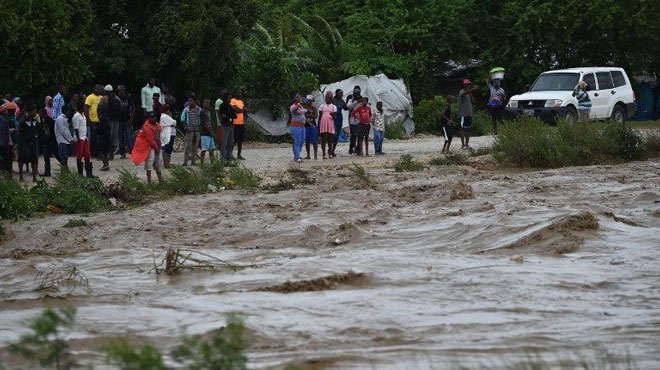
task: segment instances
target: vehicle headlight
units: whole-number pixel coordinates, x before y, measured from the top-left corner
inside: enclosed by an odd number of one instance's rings
[[[545,104],[545,107],[561,107],[563,102],[562,100],[556,99],[549,99],[551,100],[547,100]]]
[[[507,107],[512,108],[513,108],[517,109],[518,107],[518,101],[516,100],[510,100],[507,105]]]

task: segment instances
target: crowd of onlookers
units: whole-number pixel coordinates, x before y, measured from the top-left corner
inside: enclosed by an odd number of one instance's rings
[[[137,106],[124,86],[96,85],[91,94],[74,93],[69,96],[67,86],[60,84],[56,96],[46,96],[43,106],[25,102],[8,94],[3,97],[0,108],[0,156],[2,160],[0,170],[11,176],[14,170],[13,161],[17,161],[19,178],[23,181],[23,174],[31,172],[33,181],[37,181],[39,156],[44,158],[44,171],[40,176],[51,177],[51,157],[60,163],[62,170],[68,171],[68,158],[75,156],[78,174],[93,177],[93,157],[101,162],[100,171],[108,171],[112,160],[117,155],[124,159],[128,154],[136,165],[144,164],[150,182],[152,170],[161,178],[161,170],[170,166],[180,122],[183,134],[184,152],[183,166],[196,165],[198,157],[203,164],[207,152],[210,160],[215,160],[215,150],[219,146],[222,161],[243,160],[243,144],[245,140],[247,113],[241,90],[222,90],[212,106],[211,98],[198,98],[192,93],[188,94],[179,115],[175,98],[164,84],[158,87],[153,76],[141,90]],[[385,129],[385,114],[382,102],[378,102],[373,110],[367,97],[362,95],[361,86],[356,86],[344,100],[343,90],[327,91],[323,102],[317,103],[311,94],[304,98],[299,94],[295,94],[290,110],[290,128],[293,141],[294,162],[303,162],[302,151],[306,147],[306,159],[318,158],[318,142],[320,138],[323,160],[337,157],[336,150],[342,132],[350,137],[349,154],[369,156],[369,136],[373,137],[375,155],[382,155]],[[462,145],[462,149],[469,149],[475,86],[466,78],[458,95],[458,112]],[[497,122],[501,122],[506,96],[498,80],[488,80],[491,97],[489,102],[495,133]],[[452,139],[451,107],[454,97],[448,96],[446,108],[439,119],[440,131],[445,139],[443,154],[449,151]],[[137,116],[146,118],[138,134],[134,135],[134,122]],[[349,125],[344,128],[344,112],[347,112]],[[237,149],[236,157],[232,156],[234,145]]]
[[[222,159],[232,161],[233,146],[237,147],[237,159],[243,160],[242,152],[245,135],[244,104],[241,91],[237,90],[232,94],[223,90],[215,103],[215,125],[212,124],[210,99],[199,99],[190,92],[180,114],[175,114],[176,100],[165,85],[157,86],[155,78],[151,78],[141,90],[139,101],[135,102],[124,86],[96,85],[91,94],[74,93],[69,95],[66,85],[60,84],[54,97],[47,96],[42,107],[32,102],[24,103],[21,98],[7,94],[2,97],[0,103],[0,171],[11,177],[15,170],[12,162],[17,162],[19,179],[23,180],[24,173],[31,173],[33,181],[37,182],[39,158],[43,156],[44,170],[39,176],[51,177],[51,158],[56,159],[63,170],[69,171],[68,159],[75,156],[78,174],[93,177],[93,158],[101,162],[100,171],[108,171],[116,155],[125,158],[129,155],[136,164],[145,162],[149,176],[152,169],[158,172],[170,165],[177,134],[177,122],[180,121],[185,137],[183,166],[195,165],[200,147],[202,163],[206,153],[213,160],[216,143],[220,146]],[[134,134],[134,124],[138,116],[146,118],[138,134]]]

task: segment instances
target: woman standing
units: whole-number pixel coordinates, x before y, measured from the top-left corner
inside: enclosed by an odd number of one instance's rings
[[[293,102],[290,108],[291,118],[291,123],[290,128],[293,142],[294,161],[301,164],[302,160],[300,156],[305,140],[306,133],[305,128],[306,119],[305,114],[308,111],[301,105],[302,97],[296,93],[294,97]]]
[[[319,110],[321,115],[319,128],[321,136],[321,144],[323,156],[323,159],[333,158],[333,150],[335,130],[335,118],[337,114],[337,106],[332,102],[333,96],[331,90],[325,93],[325,102],[320,106]],[[326,143],[328,147],[328,155],[326,155]]]
[[[588,92],[589,87],[588,83],[584,81],[580,81],[576,87],[575,91],[573,92],[573,96],[577,98],[578,104],[578,109],[579,121],[584,122],[588,121],[592,104]]]

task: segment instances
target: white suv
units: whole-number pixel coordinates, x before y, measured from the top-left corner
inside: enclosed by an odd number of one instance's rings
[[[627,74],[622,68],[606,67],[584,67],[549,71],[542,73],[536,80],[528,92],[511,97],[507,107],[512,110],[516,110],[520,114],[524,114],[536,116],[550,123],[554,123],[556,117],[562,117],[571,122],[577,118],[577,112],[578,102],[572,94],[579,81],[586,81],[589,87],[588,93],[592,103],[592,108],[589,116],[589,120],[601,120],[610,119],[622,125],[626,119],[634,115],[637,107],[635,96]]]

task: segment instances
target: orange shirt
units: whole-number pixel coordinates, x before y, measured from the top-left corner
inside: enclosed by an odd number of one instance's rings
[[[244,103],[242,100],[238,100],[233,98],[230,102],[230,105],[239,109],[244,109]],[[233,120],[233,124],[236,125],[240,125],[244,124],[244,114],[242,113],[236,113],[237,117]]]

